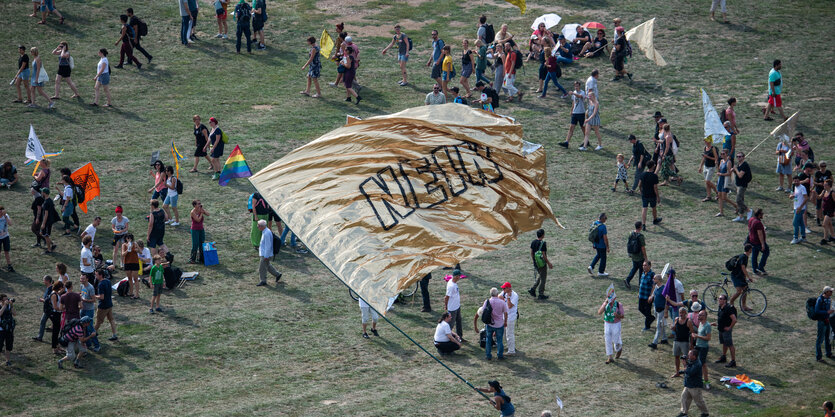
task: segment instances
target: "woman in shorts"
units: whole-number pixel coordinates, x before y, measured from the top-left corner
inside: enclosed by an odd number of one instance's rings
[[[97,73],[93,79],[95,83],[95,95],[94,102],[90,105],[94,106],[98,106],[99,94],[100,89],[103,88],[106,96],[106,103],[104,107],[111,107],[111,96],[109,87],[110,79],[110,69],[109,62],[107,58],[108,51],[104,48],[99,50],[98,55],[100,59],[97,65]]]
[[[30,103],[32,99],[32,93],[30,87],[30,66],[29,57],[26,53],[26,48],[20,44],[19,49],[18,70],[13,80],[17,90],[17,100],[13,101],[15,103]],[[27,98],[25,102],[22,97],[21,86],[22,85],[26,92]]]
[[[209,138],[212,148],[210,161],[214,172],[212,179],[216,180],[220,177],[220,173],[222,168],[219,158],[223,155],[224,151],[223,133],[218,124],[218,120],[214,117],[210,117],[210,124],[211,130],[209,134]]]
[[[716,164],[719,158],[717,152],[716,147],[714,147],[710,139],[706,139],[702,155],[702,160],[699,167],[699,172],[704,174],[706,197],[700,201],[705,202],[711,201],[712,192],[718,192],[712,181],[716,170]]]
[[[469,77],[472,75],[474,66],[473,63],[473,51],[469,47],[469,42],[466,38],[462,43],[462,49],[463,49],[461,61],[462,65],[462,73],[459,81],[465,90],[464,98],[471,98],[471,89],[469,85]]]
[[[321,92],[319,82],[321,68],[320,55],[320,49],[316,44],[316,39],[313,37],[309,37],[307,41],[309,48],[309,58],[301,70],[308,68],[306,89],[299,94],[310,96],[311,83],[315,84],[316,92],[312,97],[317,98],[321,96]]]
[[[134,241],[134,236],[129,232],[125,237],[121,252],[124,259],[124,267],[125,273],[128,279],[129,288],[130,299],[139,299],[139,294],[140,284],[138,276],[139,269],[138,246]]]
[[[80,97],[78,90],[71,78],[72,64],[72,59],[68,50],[68,44],[66,41],[62,41],[52,52],[53,55],[59,55],[59,64],[56,78],[55,79],[55,95],[51,99],[55,100],[60,99],[60,89],[61,81],[64,80],[70,87],[74,94],[70,98],[76,98]]]
[[[165,167],[161,161],[158,160],[154,162],[153,167],[150,172],[150,174],[154,179],[154,185],[146,192],[152,193],[151,200],[157,200],[161,198],[164,199],[167,193],[167,187],[164,185],[167,179],[167,175]]]
[[[174,215],[173,220],[169,222],[171,226],[179,226],[178,197],[177,186],[178,179],[175,175],[173,166],[168,166],[166,169],[167,176],[166,183],[167,193],[164,199],[163,208],[169,219],[171,219],[170,210],[173,210]]]
[[[206,126],[201,123],[201,119],[199,115],[194,115],[193,118],[194,127],[193,132],[195,139],[194,166],[189,172],[198,172],[197,168],[200,157],[205,157],[208,162],[212,165],[212,162],[208,155],[207,150],[209,139],[209,132]]]
[[[54,0],[40,0],[40,9],[42,16],[42,20],[37,24],[46,24],[46,16],[51,13],[53,13],[59,17],[59,24],[63,24],[65,19],[59,11],[55,8],[54,4]]]
[[[734,207],[735,211],[737,209],[737,205],[726,196],[729,190],[727,186],[730,179],[731,171],[733,164],[729,158],[728,150],[722,149],[720,156],[721,159],[719,164],[717,188],[719,211],[715,216],[716,217],[724,216],[723,210],[725,202]]]
[[[32,98],[31,103],[26,107],[36,108],[36,98],[38,94],[47,99],[49,104],[48,107],[50,109],[54,108],[55,102],[43,91],[44,82],[39,82],[40,74],[42,67],[42,62],[39,56],[39,52],[37,47],[33,47],[29,49],[32,56],[32,67],[31,80],[30,84],[32,88]]]

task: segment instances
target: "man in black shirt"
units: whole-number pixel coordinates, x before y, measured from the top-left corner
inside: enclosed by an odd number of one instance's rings
[[[695,350],[689,350],[687,360],[687,367],[684,373],[684,388],[681,397],[681,411],[678,417],[687,417],[691,402],[695,402],[700,411],[702,416],[708,416],[708,410],[703,399],[702,394],[704,387],[701,373],[702,371],[702,365]]]
[[[627,55],[627,39],[626,39],[623,27],[619,26],[616,29],[616,40],[610,57],[615,71],[615,76],[611,81],[618,81],[627,75],[631,81],[632,77],[632,74],[626,72],[624,63]]]
[[[41,194],[44,200],[41,209],[41,213],[40,234],[44,239],[47,245],[44,254],[52,253],[56,246],[53,243],[50,237],[52,226],[57,220],[59,214],[56,212],[53,200],[49,197],[50,189],[45,187],[41,189]]]
[[[747,187],[752,179],[751,169],[745,160],[745,154],[742,152],[737,152],[737,157],[738,163],[732,170],[736,177],[737,196],[736,200],[738,216],[731,221],[738,222],[744,222],[752,216],[753,211],[746,206],[744,200]]]
[[[730,368],[736,367],[735,356],[735,348],[733,343],[732,334],[733,328],[737,321],[737,312],[734,306],[730,305],[727,301],[727,295],[719,295],[717,317],[717,322],[712,324],[719,332],[719,339],[722,346],[722,356],[714,363],[724,363],[727,361],[726,356],[728,350],[730,350],[731,357],[731,361],[724,366]]]
[[[132,8],[127,8],[126,13],[129,18],[129,24],[133,29],[134,33],[134,37],[130,40],[133,47],[144,55],[150,64],[153,57],[140,45],[141,37],[139,28],[140,24],[140,19],[134,15]],[[130,60],[128,63],[130,64]]]
[[[736,299],[741,296],[742,309],[748,311],[752,310],[746,306],[746,297],[743,292],[748,286],[748,282],[754,282],[747,272],[747,264],[752,251],[753,245],[747,242],[744,246],[744,253],[738,255],[738,266],[730,272],[731,279],[736,290],[736,293],[730,298],[730,304],[733,305]]]
[[[630,134],[628,139],[632,145],[632,155],[626,165],[626,168],[629,169],[633,161],[635,162],[635,171],[632,189],[630,192],[631,195],[637,187],[640,177],[649,158],[645,147],[634,135]],[[656,114],[661,115],[657,111]]]
[[[819,169],[814,175],[814,185],[816,204],[816,215],[817,225],[820,226],[823,218],[822,207],[822,200],[820,197],[823,192],[824,181],[832,178],[832,173],[827,168],[827,164],[824,160],[819,163]]]
[[[536,296],[536,290],[538,286],[538,299],[544,300],[550,298],[544,294],[545,285],[547,277],[547,269],[553,269],[553,265],[549,260],[547,256],[547,244],[544,240],[545,230],[540,228],[536,233],[536,239],[531,242],[531,256],[536,273],[535,275],[536,279],[533,285],[528,291],[531,296]]]
[[[647,208],[652,207],[653,224],[658,225],[662,220],[662,218],[658,217],[656,207],[659,202],[660,204],[660,192],[658,188],[658,177],[654,172],[655,166],[655,162],[649,160],[646,164],[646,170],[641,175],[639,183],[641,189],[642,203],[642,218],[643,230],[646,231],[646,222]]]

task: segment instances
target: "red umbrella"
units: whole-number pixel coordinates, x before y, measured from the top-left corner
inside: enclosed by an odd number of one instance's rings
[[[584,28],[589,29],[606,29],[606,27],[602,24],[598,22],[587,22],[581,26]]]

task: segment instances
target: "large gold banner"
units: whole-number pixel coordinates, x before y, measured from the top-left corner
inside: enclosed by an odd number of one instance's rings
[[[559,224],[550,207],[545,148],[522,140],[522,127],[511,119],[458,104],[446,104],[408,109],[392,115],[374,117],[339,128],[293,151],[249,178],[286,223],[321,261],[378,311],[384,312],[389,299],[435,269],[452,265],[506,245],[520,233],[538,229],[547,217]]]

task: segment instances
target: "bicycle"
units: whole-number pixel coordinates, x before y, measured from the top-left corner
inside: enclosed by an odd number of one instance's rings
[[[398,296],[398,301],[403,300],[405,303],[405,299],[409,298],[408,303],[414,302],[413,301],[419,285],[419,281],[414,284],[414,285],[407,288],[400,292]],[[351,298],[355,301],[359,301],[359,297],[353,290],[349,288],[348,291]]]
[[[749,285],[743,292],[739,298],[745,298],[748,310],[740,308],[741,312],[750,317],[757,317],[762,315],[765,311],[767,307],[767,299],[763,292],[757,289],[752,289]],[[718,300],[721,295],[728,297],[728,293],[726,289],[727,284],[730,282],[729,273],[723,272],[720,274],[724,277],[723,282],[715,282],[708,285],[704,290],[702,300],[705,306],[709,311],[714,312],[718,311]]]

